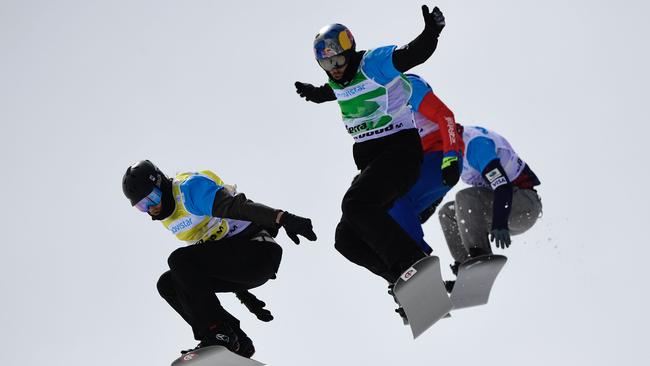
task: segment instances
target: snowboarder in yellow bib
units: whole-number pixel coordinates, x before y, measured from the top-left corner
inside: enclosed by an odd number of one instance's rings
[[[224,183],[214,172],[206,171],[182,173],[171,179],[148,160],[143,160],[129,167],[123,177],[122,182],[123,191],[133,206],[159,221],[179,239],[189,245],[174,250],[168,258],[169,270],[160,277],[157,288],[160,294],[183,318],[192,327],[196,340],[200,341],[198,348],[215,345],[223,346],[244,357],[251,357],[255,350],[250,338],[241,330],[239,320],[225,310],[214,293],[219,292],[234,292],[241,302],[263,322],[274,319],[263,303],[247,290],[260,286],[277,275],[283,249],[274,240],[279,228],[283,227],[290,238],[298,245],[300,235],[312,241],[317,240],[310,220],[251,201],[243,193],[237,193],[235,187]]]
[[[349,260],[394,283],[403,271],[425,255],[418,245],[391,217],[388,212],[395,200],[408,192],[418,179],[423,156],[419,135],[414,123],[414,116],[409,104],[412,88],[404,72],[426,61],[435,51],[439,34],[445,25],[444,16],[436,6],[431,13],[426,5],[422,9],[425,26],[421,34],[404,47],[390,46],[380,47],[364,51],[356,51],[355,39],[348,28],[340,24],[333,24],[323,27],[316,36],[313,46],[317,62],[328,76],[328,84],[318,87],[300,82],[295,83],[297,92],[308,100],[319,103],[330,100],[338,100],[345,128],[354,140],[353,153],[355,163],[360,172],[355,178],[342,200],[342,217],[336,229],[335,238],[335,248]]]

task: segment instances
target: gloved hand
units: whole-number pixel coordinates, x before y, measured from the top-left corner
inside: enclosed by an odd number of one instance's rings
[[[236,296],[246,308],[260,320],[265,322],[269,322],[274,319],[272,313],[268,310],[264,308],[266,305],[264,302],[258,299],[251,293],[245,290],[234,293]]]
[[[490,234],[490,241],[495,243],[498,248],[504,249],[510,247],[511,241],[510,235],[508,229],[493,229]]]
[[[454,186],[458,181],[460,177],[459,161],[458,157],[455,156],[443,157],[442,168],[442,183],[447,186],[450,187]]]
[[[237,350],[236,354],[247,358],[251,358],[255,353],[255,348],[252,341],[240,328],[234,331],[237,333],[239,345],[239,349]]]
[[[422,13],[424,18],[425,24],[425,28],[433,30],[436,34],[440,34],[440,33],[445,26],[446,25],[444,15],[438,7],[434,7],[431,13],[429,13],[429,9],[426,5],[422,5]]]
[[[296,244],[301,243],[297,235],[301,235],[311,241],[315,241],[317,239],[316,235],[313,231],[312,223],[310,219],[291,214],[291,213],[284,211],[281,215],[279,223],[285,230],[290,239]]]
[[[335,97],[332,90],[328,88],[324,87],[316,87],[312,84],[296,81],[295,83],[296,91],[300,96],[308,101],[319,103],[330,101],[335,99]]]

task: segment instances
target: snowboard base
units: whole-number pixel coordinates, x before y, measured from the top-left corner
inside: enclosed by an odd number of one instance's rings
[[[415,339],[440,319],[447,315],[452,308],[452,304],[445,289],[441,274],[439,257],[434,256],[430,256],[422,259],[417,262],[401,275],[394,285],[394,290],[395,296],[406,313],[411,330]]]
[[[210,346],[188,352],[177,359],[170,366],[263,366],[264,364],[255,360],[246,358],[238,355],[230,351],[226,348],[222,346]]]
[[[451,299],[454,309],[483,305],[487,303],[493,285],[499,273],[505,264],[507,260],[506,256],[490,254],[472,258],[464,262],[459,266],[457,278],[451,293]]]

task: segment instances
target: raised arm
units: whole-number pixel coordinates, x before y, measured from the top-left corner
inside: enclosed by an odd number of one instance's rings
[[[438,37],[445,25],[445,17],[437,6],[430,13],[427,5],[422,5],[422,12],[425,24],[424,31],[412,41],[406,45],[396,50],[393,54],[393,63],[396,69],[401,72],[405,72],[416,66],[425,62],[434,52],[437,46],[438,41]]]

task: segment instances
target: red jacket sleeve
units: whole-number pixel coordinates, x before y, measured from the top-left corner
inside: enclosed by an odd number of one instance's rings
[[[450,152],[457,152],[464,149],[462,137],[458,132],[453,112],[432,92],[428,92],[425,96],[419,106],[418,112],[431,121],[437,124],[439,128],[439,134],[433,134],[432,138],[437,138],[442,140],[442,150],[445,155]]]

